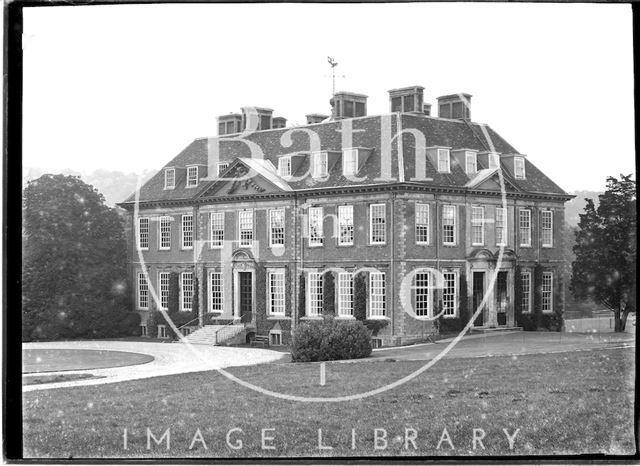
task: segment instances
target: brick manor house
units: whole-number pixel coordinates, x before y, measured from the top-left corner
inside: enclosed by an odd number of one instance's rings
[[[195,139],[120,206],[126,209],[130,265],[136,310],[142,317],[142,335],[151,334],[149,317],[158,306],[167,308],[170,298],[169,277],[177,274],[179,311],[197,316],[180,329],[189,339],[221,344],[258,337],[274,344],[288,344],[295,326],[304,320],[322,318],[328,273],[333,274],[335,315],[339,319],[354,319],[354,276],[362,273],[366,300],[366,324],[378,319],[375,345],[395,345],[420,340],[432,332],[436,315],[439,329],[460,330],[481,305],[482,310],[472,325],[480,328],[555,326],[563,310],[562,254],[564,203],[572,198],[487,125],[472,122],[469,93],[438,97],[438,116],[431,116],[431,105],[423,102],[422,86],[389,90],[390,114],[367,116],[367,95],[344,92],[332,96],[332,115],[308,114],[306,125],[290,127],[270,109],[247,107],[240,113],[218,117],[219,137]],[[165,324],[156,329],[160,338],[168,335]]]

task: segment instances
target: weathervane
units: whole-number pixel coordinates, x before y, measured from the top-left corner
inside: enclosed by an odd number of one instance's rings
[[[326,57],[328,58],[328,62],[330,65],[332,69],[332,87],[333,93],[332,91],[332,96],[335,95],[335,67],[339,64],[331,57]]]

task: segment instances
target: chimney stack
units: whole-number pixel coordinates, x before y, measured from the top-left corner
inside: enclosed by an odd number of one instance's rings
[[[274,117],[272,120],[272,128],[275,129],[281,128],[285,128],[286,126],[287,119],[283,117]]]
[[[218,121],[218,135],[220,136],[230,134],[240,133],[242,130],[242,115],[238,114],[230,113],[231,114],[219,116],[217,119]]]
[[[320,123],[330,117],[331,116],[327,115],[314,113],[313,114],[309,114],[305,115],[306,117],[306,124],[311,124]]]
[[[332,107],[332,115],[333,119],[351,118],[356,117],[366,116],[367,112],[367,100],[368,96],[350,92],[340,92],[335,94],[333,98],[329,101]]]
[[[462,93],[458,94],[455,94],[438,97],[438,116],[442,118],[471,120],[470,111],[470,107],[471,95],[466,93]]]
[[[391,112],[416,112],[423,113],[423,101],[424,87],[420,86],[411,86],[409,87],[401,88],[389,90],[390,106]]]
[[[273,110],[268,108],[252,107],[242,107],[242,124],[243,130],[249,128],[255,130],[266,130],[272,128],[272,118]]]

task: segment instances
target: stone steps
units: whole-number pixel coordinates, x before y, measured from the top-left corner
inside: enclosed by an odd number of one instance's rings
[[[193,332],[181,342],[185,343],[215,345],[222,345],[241,344],[245,342],[245,328],[243,324],[233,324],[231,325],[207,325]],[[218,334],[219,341],[218,342],[215,335]]]
[[[471,329],[471,333],[493,333],[506,332],[521,331],[524,329],[521,327],[510,327],[503,326],[499,327],[475,327]]]

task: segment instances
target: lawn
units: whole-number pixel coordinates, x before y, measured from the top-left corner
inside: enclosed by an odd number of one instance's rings
[[[23,349],[22,353],[23,367],[23,373],[31,373],[78,370],[95,369],[102,368],[126,366],[148,363],[154,359],[152,356],[144,354],[119,351],[89,350],[81,349],[41,349]]]
[[[443,360],[413,380],[391,391],[356,401],[333,403],[303,403],[271,398],[245,388],[215,372],[204,372],[104,385],[29,392],[24,394],[24,456],[47,457],[205,457],[439,455],[536,455],[597,453],[632,454],[636,451],[633,437],[634,349],[617,349],[556,354]],[[319,364],[280,363],[229,369],[238,377],[271,390],[298,395],[330,397],[367,391],[398,379],[423,365],[416,361],[396,362],[376,360],[326,364],[326,385],[319,386]],[[147,427],[157,440],[169,429],[169,435],[158,445],[149,437],[151,449],[147,450]],[[513,450],[504,430],[513,438]],[[323,438],[319,445],[319,428]]]

